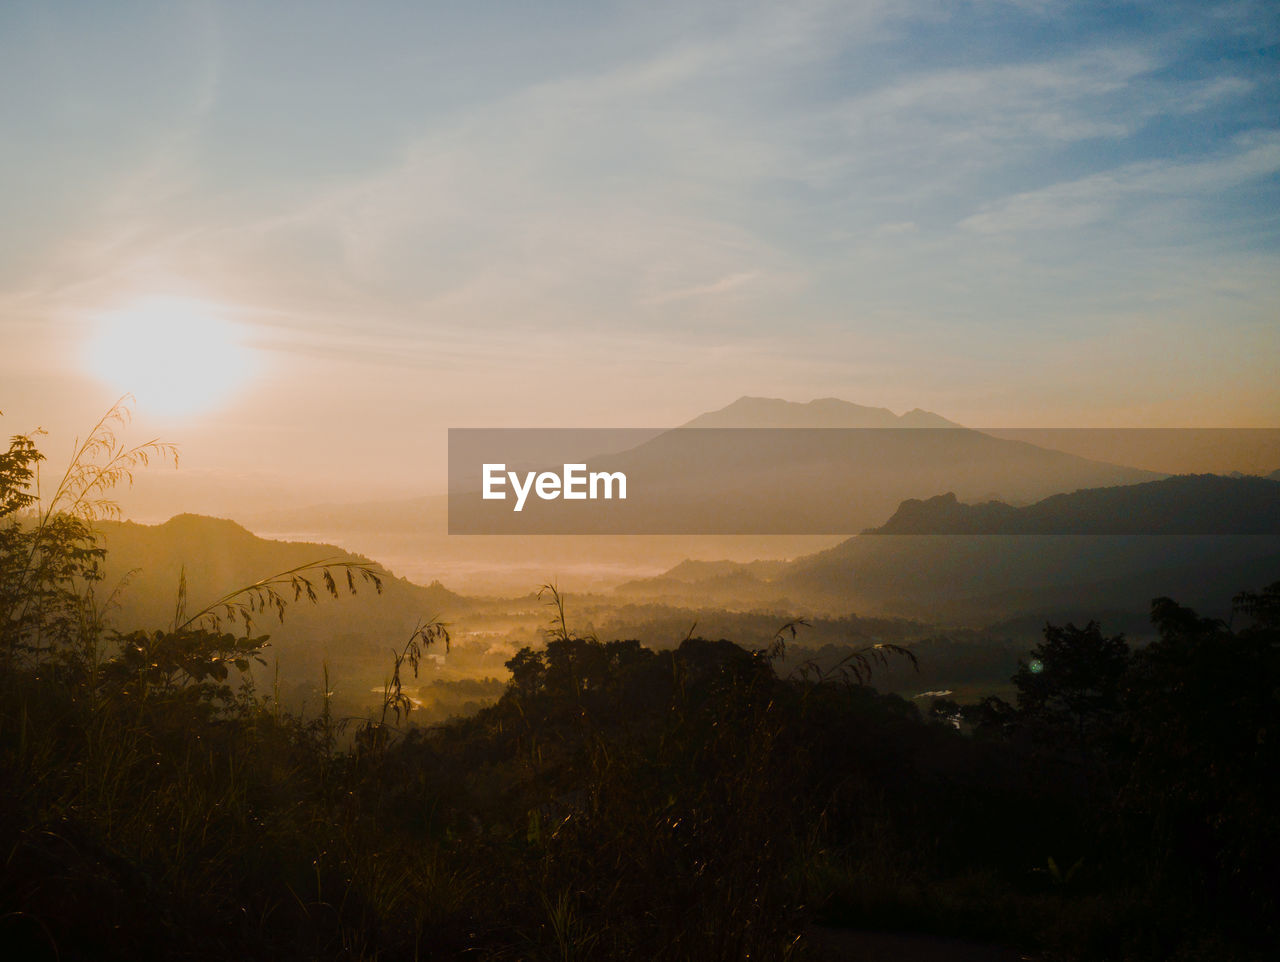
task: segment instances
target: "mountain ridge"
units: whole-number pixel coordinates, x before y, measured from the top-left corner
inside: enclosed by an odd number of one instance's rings
[[[974,504],[961,503],[953,491],[924,500],[907,498],[885,524],[862,532],[873,535],[1057,535],[1080,534],[1113,535],[1235,535],[1280,534],[1280,481],[1257,477],[1199,474],[1183,475],[1134,484],[1085,489],[1050,496],[1028,506],[1016,507],[997,501]]]
[[[1266,496],[1259,502],[1236,498],[1243,505],[1261,503],[1264,512],[1230,533],[1190,534],[1168,530],[1158,537],[1129,533],[1048,534],[1034,530],[1023,533],[902,533],[895,531],[855,536],[824,550],[776,565],[679,564],[656,578],[635,580],[616,589],[622,597],[684,600],[707,598],[726,606],[752,606],[784,599],[801,610],[904,616],[974,625],[1021,617],[1087,618],[1102,610],[1125,610],[1141,618],[1150,599],[1164,594],[1209,611],[1241,589],[1261,587],[1280,578],[1280,523],[1276,522],[1277,482],[1254,477],[1177,476],[1135,485],[1080,491],[1045,499],[1053,504],[1091,503],[1094,491],[1102,491],[1120,518],[1145,516],[1133,503],[1142,498],[1159,501],[1163,492],[1225,491],[1229,500],[1234,491],[1260,488]],[[952,494],[914,502],[917,513],[966,511]],[[978,518],[1001,521],[1023,510],[1000,504],[994,513],[978,511]]]
[[[934,413],[915,408],[898,416],[887,408],[866,406],[832,397],[820,398],[805,402],[794,402],[783,399],[744,395],[723,408],[701,414],[681,425],[680,429],[699,428],[960,428],[960,425]]]
[[[129,521],[101,521],[94,524],[107,554],[104,565],[105,583],[123,585],[112,619],[120,628],[161,627],[171,619],[178,580],[185,579],[193,607],[289,569],[317,563],[369,565],[382,581],[382,593],[357,581],[357,596],[330,605],[324,598],[319,606],[293,604],[283,622],[263,615],[258,626],[271,634],[275,644],[303,645],[320,638],[362,634],[389,642],[409,636],[418,620],[467,609],[471,602],[437,582],[429,585],[416,584],[398,576],[366,556],[330,544],[261,538],[234,520],[183,512],[158,525],[147,525]]]

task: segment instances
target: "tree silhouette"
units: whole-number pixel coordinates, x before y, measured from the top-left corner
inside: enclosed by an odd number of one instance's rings
[[[1123,635],[1105,636],[1098,623],[1091,621],[1085,627],[1045,625],[1043,642],[1032,651],[1030,660],[1021,662],[1013,680],[1018,690],[1017,705],[1020,716],[1042,736],[1069,738],[1075,748],[1081,748],[1098,729],[1111,723],[1120,712],[1124,678],[1129,664],[1129,649]]]

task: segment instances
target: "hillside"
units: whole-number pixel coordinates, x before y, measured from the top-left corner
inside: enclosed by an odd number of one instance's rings
[[[1145,604],[1154,597],[1168,594],[1213,611],[1242,587],[1266,585],[1280,576],[1280,539],[1275,522],[1275,482],[1259,479],[1185,478],[1050,498],[1052,511],[981,505],[972,514],[951,495],[903,505],[877,533],[853,537],[831,548],[770,569],[740,565],[677,566],[658,578],[634,581],[617,590],[621,596],[677,603],[702,599],[733,608],[788,604],[802,610],[892,615],[977,625],[1017,618],[1089,619],[1102,610],[1145,617]],[[1167,512],[1178,505],[1195,524],[1183,524],[1186,529],[1212,530],[1206,523],[1216,518],[1219,530],[1255,533],[1141,535],[1098,533],[1164,520],[1166,530],[1176,529]],[[1092,523],[1094,534],[999,533],[998,525],[1045,523],[1048,517],[1062,531],[1070,520]],[[952,524],[955,534],[902,534],[898,531],[928,529],[927,521]]]
[[[187,612],[195,612],[227,593],[280,572],[317,561],[366,562],[370,559],[326,544],[262,539],[229,520],[184,514],[157,526],[124,522],[102,522],[97,525],[103,546],[108,550],[101,598],[116,591],[107,624],[122,630],[166,628],[172,623],[180,576],[185,572],[188,594]],[[387,672],[390,648],[402,646],[419,623],[439,618],[452,622],[472,606],[468,600],[437,583],[425,587],[409,582],[374,564],[382,579],[382,594],[357,579],[358,594],[334,599],[324,593],[319,576],[312,576],[320,597],[314,606],[304,599],[288,605],[283,623],[272,613],[263,614],[253,625],[253,634],[269,634],[268,661],[279,661],[283,685],[313,687],[323,673],[324,664],[339,665],[356,701]]]
[[[1053,496],[1021,508],[995,501],[979,504],[963,504],[953,492],[924,500],[910,499],[903,502],[887,523],[863,533],[890,535],[921,534],[1066,534],[1237,535],[1280,534],[1280,481],[1248,476],[1182,475],[1140,484],[1082,490]]]

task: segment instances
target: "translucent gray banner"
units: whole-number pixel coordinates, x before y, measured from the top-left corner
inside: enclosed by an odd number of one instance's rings
[[[944,428],[888,429],[451,429],[449,433],[449,534],[790,534],[1107,534],[1280,534],[1280,429],[990,429]]]

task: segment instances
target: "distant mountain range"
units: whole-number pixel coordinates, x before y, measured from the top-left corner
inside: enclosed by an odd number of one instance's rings
[[[919,530],[943,524],[979,534],[867,534],[791,561],[685,561],[656,578],[636,579],[617,588],[617,602],[676,603],[712,608],[890,616],[977,626],[1015,619],[1081,621],[1110,614],[1140,625],[1151,598],[1165,594],[1208,613],[1226,615],[1233,594],[1280,580],[1280,542],[1275,515],[1277,480],[1191,476],[1116,488],[1083,490],[1023,508],[965,505],[948,496],[903,505],[879,531]],[[265,540],[230,521],[182,514],[159,526],[101,523],[108,568],[102,599],[119,579],[127,582],[110,617],[120,629],[165,627],[171,622],[179,576],[185,570],[191,610],[265,576],[307,563],[366,561],[362,556],[325,544]],[[436,583],[424,587],[385,573],[381,598],[366,586],[357,597],[290,605],[283,625],[270,615],[260,617],[254,631],[272,635],[273,652],[287,657],[291,677],[318,677],[324,659],[358,658],[380,670],[391,647],[406,640],[419,621],[440,615],[465,624],[506,611],[525,611],[512,624],[542,617],[528,597],[511,604],[466,598]],[[1207,515],[1259,534],[1036,534],[1045,517],[1057,524],[1093,523],[1096,531],[1117,530],[1120,521],[1160,517],[1173,509],[1197,517],[1198,504],[1215,509]],[[623,550],[631,539],[609,539]],[[519,594],[541,583],[533,579]]]
[[[825,398],[803,403],[763,397],[743,396],[724,408],[699,415],[680,427],[685,428],[864,428],[957,428],[961,426],[938,415],[917,408],[902,415],[896,415],[888,409],[864,406],[834,398]]]
[[[753,524],[765,519],[777,531],[813,530],[815,523],[839,535],[656,535],[622,538],[568,535],[448,537],[448,500],[443,494],[402,501],[302,507],[242,518],[250,529],[277,537],[330,541],[378,558],[423,583],[437,578],[468,593],[522,593],[548,580],[596,590],[667,570],[684,558],[746,562],[764,558],[801,558],[837,544],[839,537],[885,523],[906,499],[929,500],[950,491],[967,504],[998,500],[1012,510],[1061,493],[1156,481],[1168,475],[1061,452],[1026,439],[998,438],[965,428],[937,414],[918,410],[902,414],[834,399],[800,403],[746,396],[723,408],[694,417],[684,427],[728,430],[669,431],[615,457],[611,466],[636,471],[636,478],[676,479],[690,495],[667,506],[680,513],[666,522],[715,517],[724,510],[706,492],[720,490],[709,478],[731,476],[739,488],[760,495],[747,513]],[[727,599],[781,597],[781,574],[738,568],[718,571],[716,589]],[[812,430],[822,444],[793,444],[790,449],[764,450],[731,428]],[[843,588],[826,589],[806,578],[785,588],[800,598],[822,597],[838,604]],[[663,575],[672,592],[686,592],[695,578]],[[1126,446],[1109,434],[1099,449],[1121,458]],[[721,531],[734,532],[739,519],[720,517]],[[1211,462],[1215,444],[1204,444],[1205,461]],[[1065,436],[1047,431],[1045,444]],[[902,441],[893,451],[886,448],[885,440]],[[649,519],[665,520],[652,506]],[[871,592],[879,599],[891,590]]]
[[[634,581],[616,589],[621,597],[686,603],[697,598],[727,606],[773,606],[984,624],[1023,616],[1088,619],[1110,610],[1142,615],[1152,597],[1169,596],[1208,612],[1226,614],[1233,594],[1280,580],[1280,545],[1275,512],[1277,482],[1255,478],[1191,477],[1118,488],[1079,491],[1027,509],[962,505],[952,495],[905,504],[877,534],[853,537],[834,547],[781,565],[679,565],[657,578]],[[1006,531],[1088,524],[1097,532],[1134,530],[1134,518],[1175,530],[1168,513],[1176,504],[1200,520],[1216,520],[1243,534],[1011,534]],[[899,534],[937,528],[965,532],[954,534]]]
[[[886,535],[1001,535],[1057,534],[1236,535],[1280,534],[1280,480],[1244,476],[1182,475],[1151,482],[1085,490],[1051,496],[1026,507],[1015,507],[996,501],[978,504],[962,504],[952,492],[925,500],[905,500],[886,524],[863,533]]]
[[[490,534],[848,534],[884,520],[904,498],[924,498],[952,489],[967,500],[996,497],[1014,503],[1032,501],[1066,490],[1156,480],[1161,474],[1103,462],[967,429],[928,412],[914,411],[899,417],[888,411],[830,399],[801,404],[762,398],[743,398],[719,411],[711,412],[617,454],[591,460],[590,471],[624,472],[629,482],[626,502],[541,502],[521,513],[481,497],[478,462],[474,491],[453,493],[449,507],[451,530]]]

